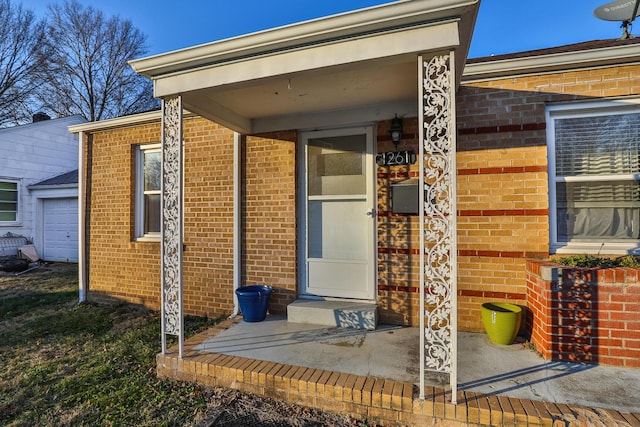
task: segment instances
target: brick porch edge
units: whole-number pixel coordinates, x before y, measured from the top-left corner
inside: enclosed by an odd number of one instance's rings
[[[640,426],[640,414],[623,413],[612,410],[597,409],[498,396],[490,396],[468,391],[458,391],[458,405],[450,404],[450,393],[440,388],[427,387],[425,400],[419,400],[417,388],[412,383],[288,365],[196,350],[196,345],[230,327],[242,318],[224,321],[215,327],[189,338],[185,343],[185,358],[179,359],[177,348],[173,348],[166,354],[157,354],[157,372],[159,377],[199,383],[209,386],[219,386],[232,388],[323,410],[345,414],[384,426],[408,426],[421,425],[444,426],[570,426],[599,425]]]

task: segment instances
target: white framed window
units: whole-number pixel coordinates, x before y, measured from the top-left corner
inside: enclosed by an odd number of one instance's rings
[[[135,215],[135,231],[137,240],[159,240],[161,235],[161,152],[161,144],[138,145],[136,151],[136,192]]]
[[[582,103],[547,106],[547,133],[549,166],[550,234],[551,251],[558,253],[588,253],[621,254],[639,252],[640,245],[640,99]]]
[[[19,196],[19,182],[16,180],[10,180],[0,179],[0,225],[10,225],[18,222]]]

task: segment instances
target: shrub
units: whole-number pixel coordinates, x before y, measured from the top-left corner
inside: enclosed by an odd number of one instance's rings
[[[562,265],[573,267],[592,268],[604,268],[623,267],[640,268],[640,262],[637,257],[629,255],[616,258],[612,258],[600,257],[592,255],[573,255],[567,257],[559,258],[558,262]]]

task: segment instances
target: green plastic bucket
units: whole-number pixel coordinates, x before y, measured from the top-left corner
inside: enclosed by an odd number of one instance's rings
[[[520,328],[522,309],[520,306],[514,304],[495,302],[482,304],[481,312],[483,324],[490,340],[495,344],[502,345],[508,345],[512,344],[516,337]]]

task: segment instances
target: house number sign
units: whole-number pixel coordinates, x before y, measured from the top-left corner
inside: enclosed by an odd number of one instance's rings
[[[416,160],[416,156],[414,152],[409,150],[400,151],[388,152],[380,153],[376,155],[376,161],[377,165],[382,166],[397,166],[415,164]]]

